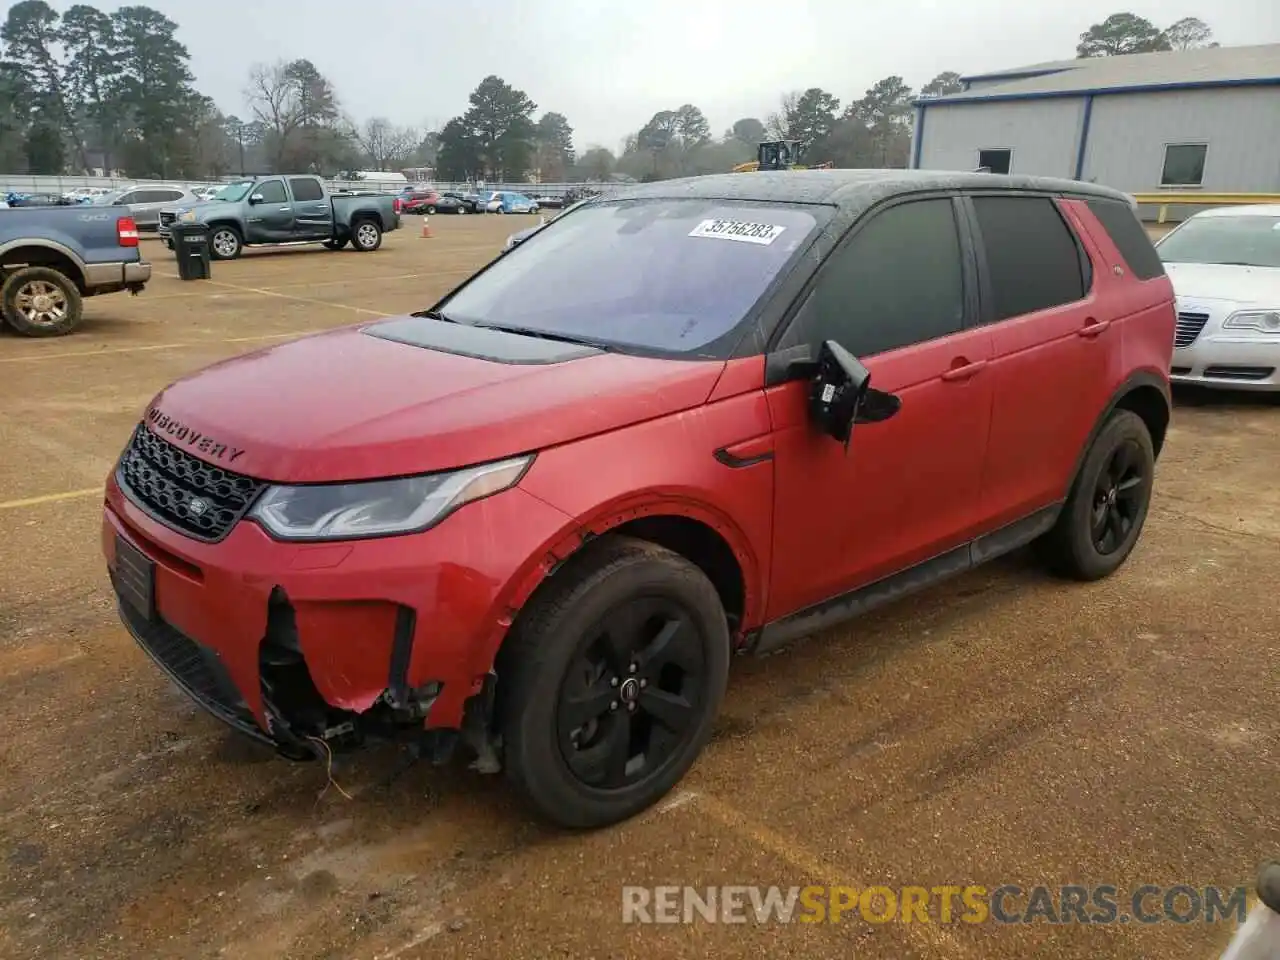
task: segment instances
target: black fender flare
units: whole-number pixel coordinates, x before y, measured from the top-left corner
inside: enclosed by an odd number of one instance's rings
[[[1085,459],[1099,434],[1117,409],[1128,409],[1142,417],[1151,431],[1157,459],[1161,452],[1172,413],[1172,396],[1168,379],[1152,371],[1140,369],[1127,377],[1114,392],[1098,417],[1076,458],[1065,493],[1068,498],[1074,489]]]

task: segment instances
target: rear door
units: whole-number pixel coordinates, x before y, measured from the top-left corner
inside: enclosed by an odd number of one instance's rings
[[[299,239],[328,239],[334,234],[334,218],[332,204],[326,196],[322,185],[317,177],[295,177],[289,179],[289,187],[293,199],[295,236]]]
[[[982,491],[984,523],[990,530],[1017,520],[1063,499],[1078,457],[1100,411],[1099,395],[1106,390],[1118,333],[1112,329],[1096,282],[1093,252],[1083,238],[1074,231],[1055,197],[1005,193],[973,194],[965,202],[976,240],[980,275],[981,315],[992,336],[993,352],[990,376],[994,400]]]
[[[958,201],[944,195],[896,203],[860,221],[823,264],[807,297],[776,348],[781,352],[834,339],[857,357],[872,372],[871,386],[900,396],[903,406],[889,421],[855,425],[849,449],[815,430],[808,417],[809,380],[769,384],[766,393],[774,429],[776,490],[773,561],[768,618],[777,618],[865,585],[965,543],[974,533],[991,402],[990,329],[976,324],[976,272],[957,215]]]
[[[282,179],[273,179],[260,182],[252,189],[247,219],[249,236],[245,238],[251,242],[285,242],[296,239],[294,207]]]

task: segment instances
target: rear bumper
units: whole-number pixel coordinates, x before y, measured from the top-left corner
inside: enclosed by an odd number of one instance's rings
[[[133,288],[141,289],[150,279],[152,270],[150,263],[143,261],[101,263],[86,264],[84,270],[84,280],[87,293],[104,293]]]

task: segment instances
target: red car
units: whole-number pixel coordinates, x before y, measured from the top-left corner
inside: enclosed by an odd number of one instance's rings
[[[434,215],[441,196],[434,190],[425,189],[405,188],[396,198],[397,213],[406,214],[421,214]]]
[[[1173,290],[1126,196],[1091,184],[1014,177],[893,171],[811,171],[729,175],[650,184],[567,211],[424,312],[318,334],[219,364],[169,386],[151,402],[107,484],[102,542],[124,622],[161,669],[215,716],[293,757],[323,756],[374,738],[405,738],[442,761],[461,740],[484,771],[506,772],[542,814],[566,826],[605,825],[637,813],[672,789],[708,741],[734,653],[760,653],[1029,543],[1061,574],[1087,581],[1115,572],[1139,539],[1170,414],[1169,371],[1175,324]]]

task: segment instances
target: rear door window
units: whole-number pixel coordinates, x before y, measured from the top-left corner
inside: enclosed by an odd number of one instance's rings
[[[990,285],[992,303],[988,318],[994,322],[1072,303],[1083,299],[1086,291],[1080,248],[1052,199],[1046,197],[978,196],[972,200],[980,233]]]
[[[1133,209],[1128,204],[1118,201],[1090,200],[1087,205],[1115,245],[1134,276],[1145,281],[1163,275],[1165,271],[1162,262],[1145,230]]]
[[[311,178],[292,178],[289,183],[294,199],[298,201],[316,201],[323,198],[323,191],[318,180]]]
[[[815,287],[800,316],[800,329],[786,341],[816,344],[831,338],[856,356],[868,356],[958,333],[964,325],[965,307],[962,253],[952,199],[942,198],[901,203],[877,214],[827,259]]]

